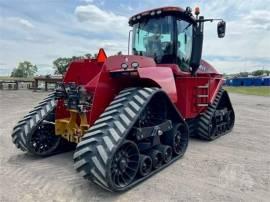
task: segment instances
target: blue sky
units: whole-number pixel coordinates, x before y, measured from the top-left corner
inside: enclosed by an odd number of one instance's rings
[[[258,68],[270,69],[270,57],[269,53],[270,43],[270,1],[262,0],[252,0],[248,1],[234,0],[201,0],[199,1],[163,0],[54,0],[0,0],[0,75],[9,75],[12,70],[21,61],[28,60],[37,65],[39,69],[39,74],[48,74],[53,72],[52,67],[52,61],[58,57],[67,57],[75,55],[79,56],[88,53],[96,53],[101,46],[110,55],[120,51],[127,53],[128,30],[128,18],[132,15],[144,10],[168,5],[184,7],[189,6],[193,8],[197,5],[201,8],[201,14],[207,17],[212,17],[223,18],[227,23],[226,37],[222,39],[218,39],[216,35],[216,23],[207,23],[205,26],[205,39],[204,44],[203,57],[216,67],[221,73],[233,73],[241,71],[251,71]]]

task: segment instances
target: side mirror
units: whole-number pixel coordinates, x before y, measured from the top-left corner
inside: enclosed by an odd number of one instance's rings
[[[219,38],[223,38],[225,35],[226,26],[226,22],[222,20],[223,21],[218,22],[217,26],[217,30],[218,36]]]

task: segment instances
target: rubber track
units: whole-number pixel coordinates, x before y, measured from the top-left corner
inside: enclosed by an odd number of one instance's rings
[[[211,120],[212,117],[217,108],[223,93],[225,92],[224,89],[220,88],[214,101],[206,110],[206,111],[202,113],[198,120],[197,125],[197,131],[196,135],[206,140],[213,140],[229,132],[230,130],[227,131],[223,134],[218,135],[213,138],[209,136],[209,127]]]
[[[83,177],[92,181],[105,189],[112,191],[123,191],[121,190],[114,190],[110,184],[107,170],[110,170],[110,162],[114,154],[121,144],[130,130],[137,120],[141,112],[145,107],[155,93],[160,90],[157,88],[130,88],[122,91],[115,98],[100,117],[85,135],[77,146],[76,150],[73,157],[74,159],[74,167]]]
[[[197,128],[197,120],[195,117],[194,119],[186,120],[187,124],[188,124],[189,132],[189,136],[192,137],[196,137],[197,135],[196,136]]]
[[[27,142],[28,136],[33,132],[31,131],[35,130],[39,123],[44,120],[44,119],[49,113],[53,111],[56,105],[54,92],[52,93],[41,102],[21,120],[20,120],[14,128],[11,136],[12,138],[13,143],[15,144],[17,148],[21,149],[23,151],[29,151],[29,149],[27,145]]]

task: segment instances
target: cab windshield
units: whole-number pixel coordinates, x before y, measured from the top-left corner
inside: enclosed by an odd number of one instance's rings
[[[170,61],[172,57],[173,53],[173,22],[171,16],[167,16],[160,18],[151,18],[141,23],[138,23],[133,26],[133,43],[132,50],[134,55],[138,55],[151,57],[158,63],[165,63]]]
[[[142,22],[133,25],[133,32],[132,51],[134,55],[138,55],[150,57],[154,59],[156,63],[161,64],[176,64],[184,71],[190,71],[190,60],[192,52],[192,37],[193,31],[192,24],[185,21],[186,20],[179,19],[173,16],[162,16],[158,18],[149,18]]]

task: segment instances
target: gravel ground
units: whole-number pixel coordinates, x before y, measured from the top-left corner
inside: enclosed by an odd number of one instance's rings
[[[264,97],[230,94],[236,115],[236,123],[233,132],[213,142],[207,142],[191,138],[189,147],[184,157],[156,175],[127,192],[119,194],[107,192],[80,177],[73,168],[72,152],[62,154],[47,158],[38,158],[22,152],[12,144],[10,136],[13,127],[20,118],[25,114],[39,101],[47,95],[43,93],[33,93],[29,91],[0,91],[0,191],[0,201],[108,201],[232,201],[270,201],[270,98]]]

